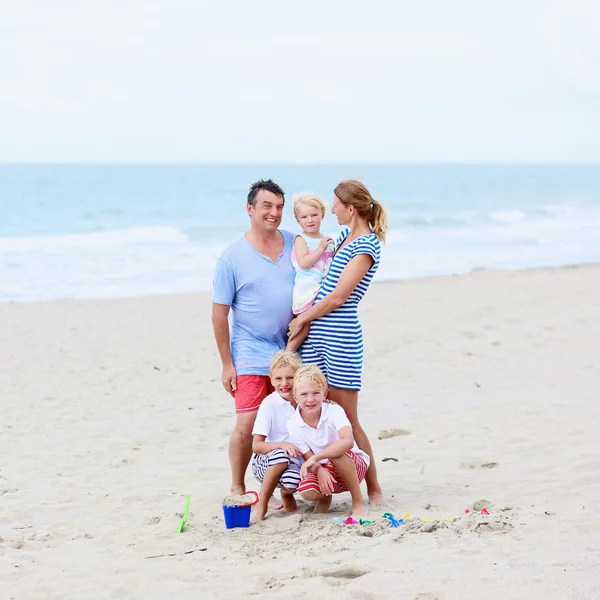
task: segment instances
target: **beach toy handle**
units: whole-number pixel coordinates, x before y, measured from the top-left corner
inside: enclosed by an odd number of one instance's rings
[[[245,495],[253,495],[255,499],[251,502],[243,504],[237,505],[238,508],[254,505],[258,503],[259,499],[257,492],[253,491],[249,491],[242,494]]]

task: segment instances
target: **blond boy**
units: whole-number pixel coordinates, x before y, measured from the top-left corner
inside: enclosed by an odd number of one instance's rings
[[[307,365],[297,369],[293,383],[293,395],[298,407],[293,417],[289,420],[287,425],[290,441],[300,450],[305,461],[300,470],[301,482],[297,489],[305,500],[316,502],[315,512],[329,512],[333,494],[349,491],[352,498],[352,517],[359,518],[367,516],[368,510],[360,489],[360,484],[364,478],[369,465],[370,457],[356,445],[350,423],[342,407],[336,404],[325,402],[328,389],[327,379],[316,365]]]
[[[252,459],[252,471],[257,480],[261,482],[260,498],[253,512],[252,521],[256,522],[265,519],[269,501],[276,487],[281,486],[281,498],[285,512],[294,512],[297,508],[294,494],[300,482],[300,469],[303,462],[300,450],[290,442],[287,430],[287,422],[294,414],[297,405],[293,397],[293,383],[295,373],[302,364],[300,357],[294,352],[283,350],[275,355],[270,366],[270,379],[275,391],[264,399],[259,408],[252,432],[253,436],[252,449],[254,453]]]

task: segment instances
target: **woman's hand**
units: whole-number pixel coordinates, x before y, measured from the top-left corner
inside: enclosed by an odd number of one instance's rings
[[[297,336],[300,332],[304,324],[299,316],[291,321],[288,326],[289,329],[288,334],[288,341],[290,341]]]
[[[310,458],[305,461],[301,468],[300,473],[301,479],[305,479],[308,473],[308,472],[317,462],[314,458],[314,456],[311,456]]]

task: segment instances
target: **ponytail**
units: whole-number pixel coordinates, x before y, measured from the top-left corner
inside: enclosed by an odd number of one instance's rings
[[[386,238],[386,234],[388,230],[387,217],[385,210],[381,204],[377,200],[373,200],[372,207],[372,217],[368,221],[371,229],[381,242],[385,243]]]

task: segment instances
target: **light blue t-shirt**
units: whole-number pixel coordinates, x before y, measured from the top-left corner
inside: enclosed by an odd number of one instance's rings
[[[294,234],[281,230],[284,240],[284,250],[276,262],[258,252],[248,241],[245,236],[227,248],[218,259],[214,280],[213,302],[232,307],[232,320],[230,334],[232,359],[238,375],[268,375],[270,362],[274,354],[285,347],[287,340],[288,325],[292,318],[292,299],[295,271],[291,262]]]

